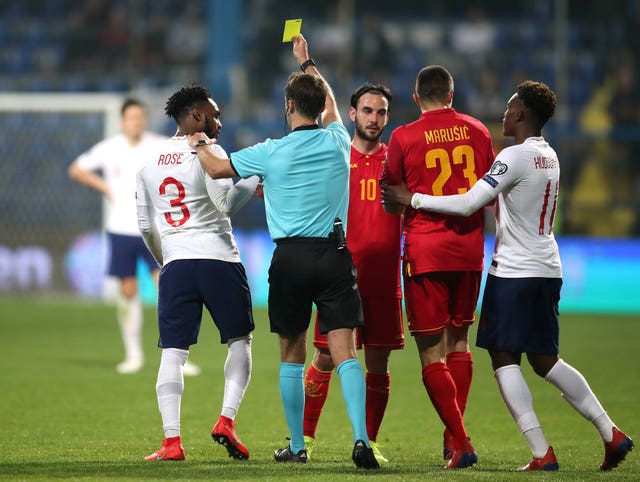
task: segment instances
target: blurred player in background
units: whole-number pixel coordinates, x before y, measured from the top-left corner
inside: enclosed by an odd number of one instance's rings
[[[559,303],[562,280],[562,268],[557,244],[553,232],[554,219],[558,198],[560,168],[556,153],[542,136],[542,128],[555,111],[556,96],[546,84],[527,80],[517,86],[517,91],[508,102],[503,121],[503,134],[515,138],[515,145],[501,151],[492,167],[472,189],[464,194],[434,197],[401,185],[384,187],[384,201],[406,205],[422,212],[437,212],[455,215],[469,216],[497,198],[495,210],[497,229],[494,253],[485,288],[476,345],[488,350],[501,394],[511,414],[531,448],[533,459],[518,471],[557,470],[559,466],[552,447],[548,444],[533,408],[532,396],[520,369],[521,357],[525,352],[534,372],[558,388],[567,402],[596,427],[604,443],[605,453],[600,469],[604,471],[617,467],[633,447],[633,441],[615,426],[582,375],[559,357]]]
[[[251,333],[254,328],[250,290],[234,237],[229,217],[246,203],[255,191],[259,178],[254,176],[234,184],[230,179],[214,180],[204,171],[193,149],[189,146],[187,136],[202,131],[215,140],[222,126],[218,107],[208,89],[196,84],[179,90],[168,99],[165,112],[178,123],[178,131],[148,158],[138,173],[137,184],[138,223],[145,242],[162,270],[160,274],[158,305],[159,346],[162,350],[156,390],[165,436],[161,449],[146,457],[147,460],[183,460],[185,456],[180,434],[180,416],[181,398],[184,388],[183,367],[188,358],[190,346],[197,342],[204,304],[211,315],[220,333],[220,340],[227,345],[228,353],[224,368],[225,385],[221,414],[211,433],[213,440],[225,446],[230,457],[247,460],[249,452],[237,436],[234,420],[251,377]],[[227,156],[219,145],[211,145],[218,155]]]
[[[147,131],[147,118],[144,105],[140,101],[131,98],[125,100],[121,108],[121,133],[100,142],[78,157],[69,167],[69,176],[74,180],[98,191],[106,198],[108,207],[105,227],[110,248],[110,258],[108,274],[119,279],[119,291],[117,301],[117,315],[125,350],[125,360],[117,366],[117,372],[125,374],[134,373],[140,370],[145,362],[142,344],[143,311],[138,292],[138,284],[136,274],[138,261],[143,260],[149,267],[156,282],[159,272],[151,255],[144,244],[137,226],[135,198],[137,170],[141,167],[143,159],[166,138]],[[201,369],[191,363],[187,369],[188,375],[197,375]]]
[[[290,74],[285,89],[285,117],[291,132],[281,139],[267,140],[231,154],[231,159],[204,148],[208,140],[203,132],[189,138],[207,172],[214,178],[257,175],[262,177],[268,229],[276,245],[269,270],[269,314],[271,331],[280,335],[280,391],[290,435],[290,444],[274,453],[277,462],[307,463],[307,455],[303,432],[304,392],[303,378],[306,355],[306,336],[313,304],[317,307],[321,332],[327,335],[332,360],[341,379],[341,385],[354,437],[352,459],[357,468],[378,469],[379,465],[369,444],[366,428],[365,401],[366,388],[363,372],[357,357],[353,333],[355,328],[363,324],[361,304],[351,255],[344,238],[343,222],[347,223],[349,172],[348,168],[350,137],[343,123],[331,88],[318,71],[309,55],[306,39],[302,35],[293,37],[293,54],[303,73]],[[322,122],[322,129],[318,124],[318,116]]]
[[[423,383],[438,414],[445,425],[443,456],[449,460],[446,468],[463,468],[476,464],[478,457],[462,422],[472,378],[473,362],[468,343],[468,328],[473,323],[483,268],[484,240],[483,235],[484,217],[481,211],[469,218],[424,212],[409,208],[405,214],[404,273],[406,306],[409,329],[415,340],[422,366]],[[395,129],[389,141],[388,159],[381,179],[383,183],[394,185],[405,182],[409,188],[439,195],[466,192],[493,163],[494,153],[489,131],[481,122],[472,117],[456,112],[452,107],[454,84],[451,74],[442,66],[429,66],[422,69],[417,77],[413,96],[422,113],[418,120]],[[385,210],[398,214],[404,212],[404,207],[385,203]]]
[[[389,107],[393,97],[390,90],[382,84],[364,84],[352,93],[349,114],[355,128],[350,154],[350,194],[348,216],[347,242],[357,271],[357,281],[362,303],[365,326],[357,331],[357,347],[364,347],[366,371],[366,414],[367,430],[371,446],[379,463],[389,462],[380,451],[376,441],[388,401],[390,388],[389,359],[391,350],[402,349],[404,345],[400,275],[400,242],[402,230],[402,217],[388,215],[383,209],[378,182],[387,153],[387,146],[381,142],[381,136],[389,120]],[[308,455],[314,446],[316,429],[321,412],[327,398],[330,380],[334,366],[329,350],[326,336],[321,334],[316,321],[314,337],[315,355],[305,375],[305,391],[304,432]]]

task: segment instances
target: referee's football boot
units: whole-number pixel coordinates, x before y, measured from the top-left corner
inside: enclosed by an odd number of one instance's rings
[[[306,449],[302,449],[295,454],[291,451],[290,445],[289,445],[281,449],[276,450],[274,453],[274,457],[276,461],[281,462],[286,462],[301,463],[306,464],[308,460],[307,453]]]
[[[162,441],[162,447],[157,451],[145,457],[145,460],[154,461],[162,461],[185,460],[185,454],[184,449],[181,443],[181,436],[176,436],[178,437],[166,438]]]
[[[599,470],[607,471],[617,467],[625,458],[628,453],[633,449],[634,443],[632,439],[615,427],[613,427],[613,438],[611,442],[605,444],[605,456]]]
[[[478,462],[478,456],[471,442],[470,438],[468,438],[461,449],[454,449],[451,458],[445,468],[450,469],[457,469],[470,467]]]
[[[230,458],[233,458],[239,460],[245,460],[249,458],[249,452],[237,435],[235,431],[235,422],[229,418],[221,415],[212,430],[211,435],[213,441],[223,445],[226,449]]]
[[[316,440],[315,438],[307,435],[304,435],[305,448],[307,453],[307,460],[310,460],[312,452],[315,446]]]
[[[559,469],[559,465],[552,447],[550,445],[546,453],[543,457],[539,458],[534,457],[527,465],[518,468],[517,471],[556,471]]]
[[[367,446],[363,440],[356,440],[352,454],[352,459],[357,468],[372,469],[379,469],[380,466],[374,455],[372,448]]]
[[[379,446],[376,441],[374,441],[370,440],[370,446],[373,452],[375,458],[378,462],[381,465],[388,464],[389,460],[384,456],[380,450]]]

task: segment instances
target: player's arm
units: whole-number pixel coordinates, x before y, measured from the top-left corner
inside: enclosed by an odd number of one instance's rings
[[[389,185],[381,181],[380,182],[380,187],[382,198],[383,209],[389,214],[396,215],[404,214],[406,206],[411,206],[411,199],[412,193],[409,191],[404,183],[396,185]]]
[[[154,220],[154,209],[149,201],[147,192],[140,171],[137,174],[136,182],[137,186],[136,191],[136,198],[138,227],[142,237],[146,245],[159,267],[163,267],[163,261],[161,245],[161,237]]]
[[[247,203],[256,190],[261,178],[257,176],[252,176],[246,179],[241,179],[233,185],[230,180],[225,182],[207,178],[206,184],[209,196],[216,207],[221,213],[228,217],[234,214]]]
[[[102,177],[90,170],[83,169],[79,164],[78,159],[77,159],[68,167],[68,174],[71,179],[82,184],[83,184],[100,192],[110,200],[112,200],[112,195],[108,185]]]
[[[333,122],[342,122],[334,94],[329,84],[319,72],[315,65],[311,65],[305,68],[304,72],[319,77],[322,81],[324,85],[326,94],[325,107],[321,115],[321,120],[323,127]],[[310,59],[307,42],[303,35],[297,35],[292,38],[293,46],[293,54],[298,64],[302,66],[306,61]]]
[[[223,158],[216,155],[208,146],[216,141],[209,139],[204,132],[199,132],[192,135],[188,136],[188,143],[194,149],[197,154],[202,166],[212,179],[227,178],[238,176],[238,174],[233,167],[228,157]]]
[[[468,216],[472,214],[493,200],[499,194],[490,185],[482,180],[479,180],[470,190],[463,194],[443,196],[435,196],[418,193],[412,193],[403,185],[382,185],[382,190],[383,200],[388,200],[391,202],[413,207],[414,209],[437,212],[445,214]]]
[[[390,198],[384,198],[384,185],[399,185],[398,189],[407,189],[403,181],[402,162],[403,155],[401,147],[397,139],[394,131],[390,138],[388,147],[387,156],[383,163],[383,169],[379,181],[382,197],[382,204],[385,212],[392,215],[403,215],[408,204],[404,204]]]

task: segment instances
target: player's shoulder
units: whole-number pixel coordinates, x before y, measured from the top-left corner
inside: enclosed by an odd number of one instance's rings
[[[143,139],[145,142],[156,143],[161,143],[169,139],[168,137],[151,131],[146,131],[143,135]]]
[[[462,113],[456,111],[456,116],[467,124],[471,126],[477,130],[484,133],[489,137],[489,131],[483,122],[476,118],[468,114]]]

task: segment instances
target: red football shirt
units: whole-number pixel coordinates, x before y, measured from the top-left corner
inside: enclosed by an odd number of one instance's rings
[[[486,127],[477,119],[457,112],[450,107],[423,113],[418,120],[395,129],[390,138],[387,163],[381,181],[392,185],[405,182],[410,191],[434,195],[448,195],[464,193],[488,171],[494,160],[494,153],[490,135]],[[409,206],[405,212],[405,267],[408,275],[437,271],[483,270],[483,240],[484,217],[482,209],[468,217],[448,215],[416,210]]]
[[[347,229],[347,243],[352,255],[357,272],[358,287],[362,296],[394,296],[401,297],[400,272],[400,256],[402,225],[402,218],[386,213],[382,205],[378,180],[382,171],[388,148],[383,144],[379,150],[371,155],[363,154],[351,146],[350,169],[350,194]]]

